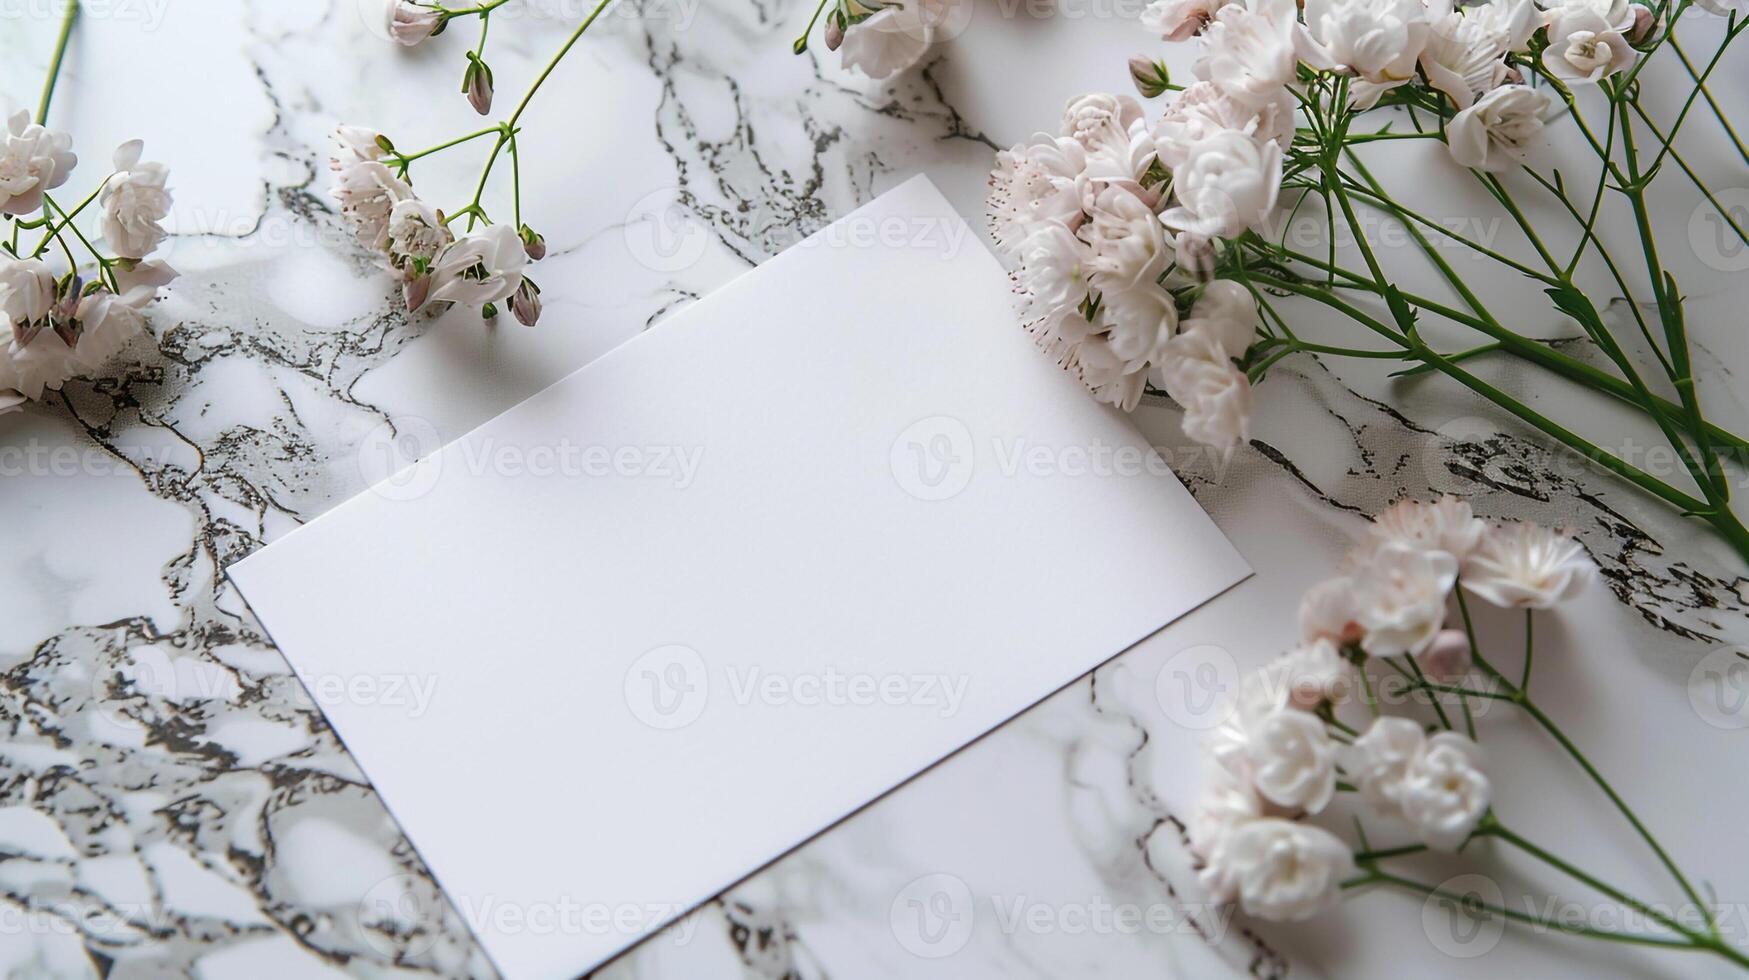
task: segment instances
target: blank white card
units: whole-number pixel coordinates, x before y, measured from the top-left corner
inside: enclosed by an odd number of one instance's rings
[[[567,977],[588,970],[1244,578],[1250,570],[1126,419],[1097,404],[1016,326],[1006,273],[927,180],[917,177],[402,472],[233,566],[229,574],[340,735],[497,966],[512,979]]]

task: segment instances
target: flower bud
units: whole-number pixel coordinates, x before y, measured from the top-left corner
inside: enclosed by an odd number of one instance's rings
[[[1656,24],[1656,18],[1653,12],[1646,6],[1634,3],[1630,7],[1633,17],[1632,23],[1625,37],[1631,45],[1639,46],[1649,40],[1655,32]]]
[[[431,288],[432,278],[428,273],[409,280],[404,283],[403,290],[407,312],[414,312],[424,305],[428,298]]]
[[[471,106],[482,116],[490,112],[494,93],[493,76],[490,67],[474,53],[468,52],[468,66],[465,72],[462,90]]]
[[[481,310],[482,318],[488,320],[495,319],[498,314],[498,310],[495,304],[489,302],[484,304]]]
[[[524,276],[518,288],[511,298],[511,309],[515,318],[525,326],[534,326],[538,320],[542,310],[539,287],[531,278]]]
[[[77,307],[82,294],[82,279],[75,273],[70,272],[59,281],[55,299],[49,311],[49,322],[54,333],[71,349],[76,346],[81,326],[77,319]]]
[[[834,16],[829,16],[824,32],[825,42],[828,50],[836,51],[843,42],[845,34],[841,21],[834,10]]]
[[[1155,98],[1167,91],[1169,84],[1169,71],[1163,62],[1151,60],[1141,56],[1130,58],[1129,67],[1131,79],[1139,93],[1145,98]]]
[[[1437,681],[1450,681],[1459,679],[1468,674],[1471,666],[1471,651],[1467,634],[1463,630],[1447,629],[1438,632],[1427,648],[1417,655],[1417,662],[1427,675]]]
[[[544,237],[525,224],[520,227],[519,233],[524,245],[525,252],[531,261],[538,261],[546,256],[546,246]]]

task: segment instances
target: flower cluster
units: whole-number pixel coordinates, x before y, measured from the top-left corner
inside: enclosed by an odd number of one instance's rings
[[[1249,379],[1233,362],[1247,350],[1257,329],[1257,307],[1247,288],[1234,280],[1198,281],[1212,255],[1210,235],[1230,232],[1227,222],[1259,217],[1272,203],[1279,183],[1280,147],[1272,133],[1259,137],[1256,117],[1229,128],[1241,112],[1231,100],[1207,90],[1179,102],[1181,110],[1149,126],[1135,98],[1098,94],[1070,101],[1058,136],[1043,133],[998,154],[988,199],[993,235],[1000,249],[1018,262],[1015,274],[1025,324],[1045,349],[1078,375],[1099,400],[1131,410],[1149,385],[1167,392],[1185,408],[1185,432],[1205,443],[1227,448],[1248,439],[1251,410]],[[1251,198],[1216,204],[1213,183],[1240,188],[1245,167],[1252,171]]]
[[[1301,646],[1246,677],[1208,745],[1213,768],[1189,831],[1192,847],[1203,862],[1202,878],[1215,901],[1238,901],[1248,913],[1272,920],[1303,920],[1329,905],[1356,870],[1355,855],[1335,834],[1306,820],[1329,807],[1340,785],[1353,789],[1372,815],[1408,827],[1425,847],[1452,852],[1468,840],[1490,806],[1490,783],[1482,771],[1481,749],[1473,738],[1449,729],[1432,732],[1411,718],[1376,714],[1363,732],[1343,726],[1336,713],[1356,701],[1370,659],[1414,658],[1408,674],[1454,683],[1472,671],[1472,634],[1445,628],[1454,587],[1506,608],[1543,609],[1574,594],[1595,572],[1583,549],[1568,536],[1526,523],[1491,526],[1473,516],[1469,505],[1449,496],[1433,503],[1401,502],[1382,514],[1347,559],[1344,573],[1310,589],[1300,607]]]
[[[334,174],[331,192],[360,244],[401,281],[404,300],[410,312],[432,305],[459,304],[480,309],[485,319],[496,317],[503,302],[519,322],[532,327],[541,313],[540,288],[523,272],[527,262],[545,255],[545,241],[525,225],[518,229],[505,224],[490,224],[457,237],[449,227],[452,219],[414,194],[402,157],[385,136],[363,128],[341,125],[334,136],[338,149],[330,164]]]
[[[0,314],[10,333],[0,345],[0,413],[19,409],[26,400],[38,400],[71,377],[97,370],[144,327],[143,310],[177,274],[165,261],[148,257],[168,236],[162,224],[172,206],[165,165],[141,160],[143,144],[135,139],[115,150],[112,172],[81,202],[64,210],[49,193],[64,184],[76,164],[69,135],[46,128],[21,110],[8,119],[5,143],[0,149],[0,209],[11,228],[0,248]],[[93,203],[100,210],[100,237],[85,235],[73,221]],[[21,232],[43,229],[34,247],[20,240]],[[80,261],[75,246],[88,257]]]

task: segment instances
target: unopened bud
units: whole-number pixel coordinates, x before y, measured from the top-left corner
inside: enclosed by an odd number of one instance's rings
[[[481,313],[483,319],[495,319],[498,314],[498,310],[495,304],[488,302],[482,308]]]
[[[543,259],[547,252],[544,237],[525,224],[520,227],[519,233],[524,245],[526,256],[532,261]]]
[[[431,288],[431,275],[427,274],[408,280],[403,287],[403,291],[407,312],[415,312],[424,305],[428,298]]]
[[[1645,6],[1638,4],[1634,4],[1630,7],[1633,17],[1632,23],[1627,33],[1627,39],[1631,45],[1641,45],[1651,38],[1655,30],[1656,24],[1656,18],[1652,10]]]
[[[542,310],[539,287],[531,278],[524,276],[517,290],[513,295],[510,302],[512,313],[519,322],[526,326],[534,326],[538,320]]]
[[[1138,92],[1145,98],[1155,98],[1167,91],[1170,85],[1169,71],[1163,62],[1136,56],[1129,60],[1130,75]]]
[[[1450,681],[1460,679],[1468,674],[1472,661],[1468,634],[1462,630],[1448,629],[1439,632],[1425,650],[1416,657],[1417,663],[1428,676],[1439,681]]]
[[[81,295],[82,280],[77,274],[70,272],[58,282],[56,297],[49,311],[49,322],[54,333],[70,348],[76,347],[81,327],[76,317],[77,308]]]
[[[494,94],[493,77],[491,68],[470,51],[468,57],[468,66],[464,75],[463,91],[472,107],[482,116],[490,112]]]
[[[845,31],[835,10],[833,16],[829,16],[824,32],[825,42],[828,50],[836,51],[844,41]]]

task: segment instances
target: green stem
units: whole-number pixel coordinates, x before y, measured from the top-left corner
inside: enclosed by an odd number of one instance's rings
[[[53,57],[39,102],[36,117],[37,124],[46,124],[49,108],[69,42],[72,29],[80,10],[79,0],[67,0],[61,23]]]
[[[806,51],[809,39],[819,17],[827,4],[827,0],[820,0],[805,29],[792,44],[793,54],[800,55]]]

